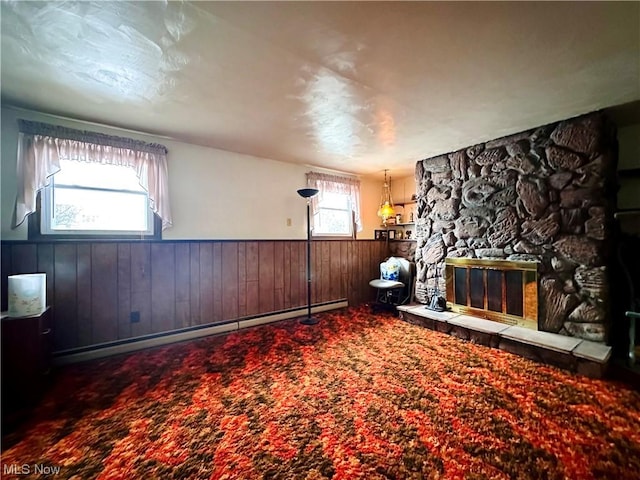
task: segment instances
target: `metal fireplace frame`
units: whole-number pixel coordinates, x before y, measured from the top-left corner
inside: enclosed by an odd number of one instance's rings
[[[493,259],[461,258],[445,258],[445,266],[447,307],[455,312],[484,318],[507,324],[538,330],[538,261],[516,261]]]

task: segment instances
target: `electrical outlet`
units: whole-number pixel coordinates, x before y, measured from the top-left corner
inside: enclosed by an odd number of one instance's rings
[[[130,313],[130,323],[139,323],[140,321],[140,312],[138,311],[134,311]]]

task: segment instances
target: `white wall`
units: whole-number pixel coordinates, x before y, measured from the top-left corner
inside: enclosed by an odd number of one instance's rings
[[[377,179],[373,179],[365,177],[361,179],[361,217],[363,224],[363,231],[358,234],[359,239],[374,239],[374,230],[380,228],[380,219],[377,215],[381,195],[381,191],[383,183]]]
[[[21,240],[27,238],[26,221],[16,230],[10,228],[16,193],[16,157],[18,129],[16,120],[19,118],[56,124],[78,129],[94,131],[164,144],[168,149],[169,185],[174,226],[163,232],[163,239],[306,239],[306,215],[305,202],[295,191],[305,185],[305,174],[309,167],[194,145],[145,134],[138,134],[83,122],[62,119],[37,112],[26,111],[3,106],[1,116],[0,200],[0,235],[3,240]],[[363,180],[361,204],[363,213],[364,229],[357,238],[373,238],[374,224],[370,212],[375,216],[377,198],[373,199],[374,182]],[[288,217],[292,222],[291,226],[287,226]]]
[[[396,203],[405,203],[411,201],[412,195],[416,193],[416,186],[415,177],[412,173],[412,175],[399,178],[398,179],[392,178],[391,185],[390,184],[392,195],[393,201]]]

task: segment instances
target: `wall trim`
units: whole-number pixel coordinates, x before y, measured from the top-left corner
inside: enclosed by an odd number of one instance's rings
[[[55,238],[45,237],[27,239],[0,240],[0,245],[4,245],[45,244],[68,243],[76,244],[97,243],[146,243],[150,244],[155,243],[211,243],[213,242],[222,243],[243,242],[241,243],[262,242],[302,242],[306,243],[306,239],[287,238],[245,239],[177,239],[165,238],[159,239],[121,238],[60,238],[59,236]],[[368,238],[354,238],[350,236],[337,238],[331,237],[313,237],[312,242],[321,241],[333,241],[340,242],[347,241],[370,242],[382,242],[378,239]]]
[[[169,332],[165,334],[156,334],[104,344],[92,347],[54,352],[53,366],[61,366],[123,354],[174,343],[202,338],[207,336],[216,335],[302,316],[307,312],[307,308],[304,307],[251,317],[209,326],[199,327],[176,332]],[[348,307],[347,299],[338,300],[312,306],[312,313],[318,313]]]

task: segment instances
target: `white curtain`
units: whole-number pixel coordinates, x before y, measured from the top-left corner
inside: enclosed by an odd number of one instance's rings
[[[349,196],[352,210],[354,215],[354,221],[358,232],[362,230],[362,222],[360,216],[360,182],[358,179],[309,171],[306,175],[308,186],[319,190],[319,194],[311,198],[311,210],[313,215],[318,214],[318,204],[322,201],[324,193],[335,193]]]
[[[70,160],[132,167],[135,171],[141,186],[148,192],[151,209],[161,218],[163,230],[172,225],[168,188],[167,150],[164,146],[130,139],[91,132],[86,132],[35,122],[19,120],[20,128],[17,161],[18,188],[13,223],[14,228],[21,224],[27,216],[35,211],[37,192],[50,183],[50,177],[60,170],[60,158]]]

